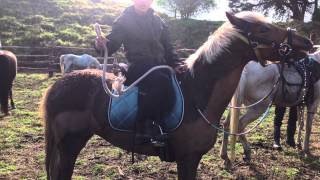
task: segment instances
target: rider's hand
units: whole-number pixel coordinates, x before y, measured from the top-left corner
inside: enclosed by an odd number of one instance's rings
[[[176,73],[180,74],[186,72],[188,68],[186,62],[185,64],[184,62],[180,64],[175,67],[174,69],[176,72]]]
[[[106,45],[106,43],[110,40],[107,39],[103,36],[98,36],[100,37],[96,37],[95,41],[95,45],[96,49],[100,50],[104,50],[104,49]]]

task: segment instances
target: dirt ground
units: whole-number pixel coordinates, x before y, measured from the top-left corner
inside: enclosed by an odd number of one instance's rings
[[[45,153],[44,152],[44,130],[39,116],[38,109],[39,101],[45,89],[57,79],[61,75],[57,75],[49,79],[46,74],[27,74],[23,73],[18,75],[14,87],[14,93],[17,109],[11,111],[12,115],[4,118],[0,118],[0,179],[46,179],[44,164]],[[237,143],[236,148],[237,156],[233,170],[229,171],[225,170],[222,165],[222,161],[219,156],[219,150],[221,142],[221,132],[219,135],[219,139],[214,148],[203,157],[198,169],[198,179],[307,179],[320,180],[320,124],[318,114],[314,122],[311,145],[312,157],[308,157],[300,156],[297,149],[287,147],[285,144],[286,124],[283,125],[282,132],[282,139],[283,150],[280,151],[272,149],[273,136],[272,123],[273,114],[271,113],[266,121],[255,131],[247,136],[252,145],[252,159],[250,163],[245,163],[242,158],[243,152],[241,144]],[[136,156],[136,163],[131,164],[131,154],[120,149],[112,146],[108,142],[96,136],[89,141],[89,142],[83,150],[77,160],[74,172],[73,179],[79,180],[86,179],[90,180],[99,179],[177,179],[177,171],[174,163],[169,163],[161,162],[158,157]]]

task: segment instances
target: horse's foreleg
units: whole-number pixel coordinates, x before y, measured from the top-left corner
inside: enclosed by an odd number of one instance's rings
[[[262,107],[261,105],[255,108],[251,108],[240,118],[239,123],[239,133],[244,132],[244,131],[248,124],[252,123],[255,120],[260,116],[262,115],[265,110],[266,112],[267,106],[262,104]],[[242,135],[238,137],[243,146],[245,156],[244,159],[246,161],[250,161],[251,159],[251,151],[250,144],[247,140],[245,135]]]
[[[178,177],[179,180],[192,180],[196,179],[197,169],[197,168],[202,157],[202,154],[192,154],[190,155],[185,157],[184,159],[180,160],[177,161]]]
[[[305,133],[304,148],[304,153],[309,154],[310,152],[309,146],[311,133],[312,129],[312,124],[314,116],[314,113],[307,113],[306,129]]]
[[[77,157],[81,150],[86,144],[93,134],[90,130],[91,125],[89,123],[93,121],[89,112],[65,112],[61,113],[54,119],[53,126],[48,128],[49,132],[51,130],[50,134],[46,135],[47,139],[47,151],[46,156],[47,175],[49,180],[70,180],[72,176],[75,162]]]
[[[220,152],[220,156],[223,160],[223,164],[226,169],[230,169],[232,165],[230,159],[229,159],[227,151],[228,141],[229,134],[227,133],[223,133],[222,145],[221,146]],[[228,132],[229,131],[230,117],[230,113],[228,113],[228,115],[226,119],[224,120],[223,125],[223,130]]]
[[[72,62],[70,61],[65,62],[67,61],[65,61],[63,66],[64,68],[63,75],[67,73],[69,73],[73,70],[71,70]]]
[[[301,106],[299,106],[297,107],[298,111],[299,112],[297,112],[299,125],[297,141],[298,141],[298,148],[301,149],[302,147],[302,132],[304,125],[304,120],[303,115],[304,117],[303,108],[305,107]]]
[[[11,109],[15,109],[16,107],[15,106],[15,102],[14,104],[13,97],[12,88],[11,86],[9,93],[10,91],[9,97],[10,95],[10,101]]]
[[[5,116],[9,115],[8,106],[8,104],[9,92],[7,88],[8,87],[4,88],[2,92],[0,93],[1,109],[1,113],[2,111],[5,115]]]
[[[71,180],[71,179],[73,172],[76,159],[82,148],[84,147],[91,136],[86,135],[74,134],[73,135],[69,135],[62,140],[59,144],[54,147],[50,165],[49,173],[49,177],[51,177],[47,179],[58,180]]]

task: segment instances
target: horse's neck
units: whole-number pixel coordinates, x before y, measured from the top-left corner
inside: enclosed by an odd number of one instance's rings
[[[207,60],[203,59],[199,60],[194,64],[193,71],[193,75],[190,75],[187,84],[187,94],[188,100],[186,100],[188,105],[192,108],[196,107],[202,110],[206,109],[208,110],[212,109],[217,110],[222,113],[227,104],[230,100],[236,88],[240,78],[243,68],[248,61],[249,57],[243,55],[248,54],[248,50],[239,50],[239,47],[235,46],[231,46],[227,52],[222,53],[213,60],[209,64]]]

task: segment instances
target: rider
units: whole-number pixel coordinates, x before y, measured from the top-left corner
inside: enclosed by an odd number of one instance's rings
[[[170,41],[168,29],[167,25],[155,13],[151,6],[153,0],[133,0],[133,6],[128,7],[115,21],[112,26],[112,32],[106,37],[97,37],[95,45],[97,50],[103,50],[104,45],[106,45],[108,50],[108,55],[111,55],[119,49],[121,45],[123,45],[129,65],[128,71],[126,73],[126,84],[131,84],[152,67],[159,65],[168,65],[174,68],[177,73],[180,73],[186,70],[186,65],[178,59],[178,57]],[[161,120],[161,118],[168,109],[164,102],[168,100],[173,89],[169,79],[169,72],[162,70],[158,70],[153,72],[138,84],[139,90],[138,105],[139,103],[138,118],[138,122],[136,127],[137,135],[143,136],[148,133],[147,125],[146,124],[152,120],[156,122]]]

